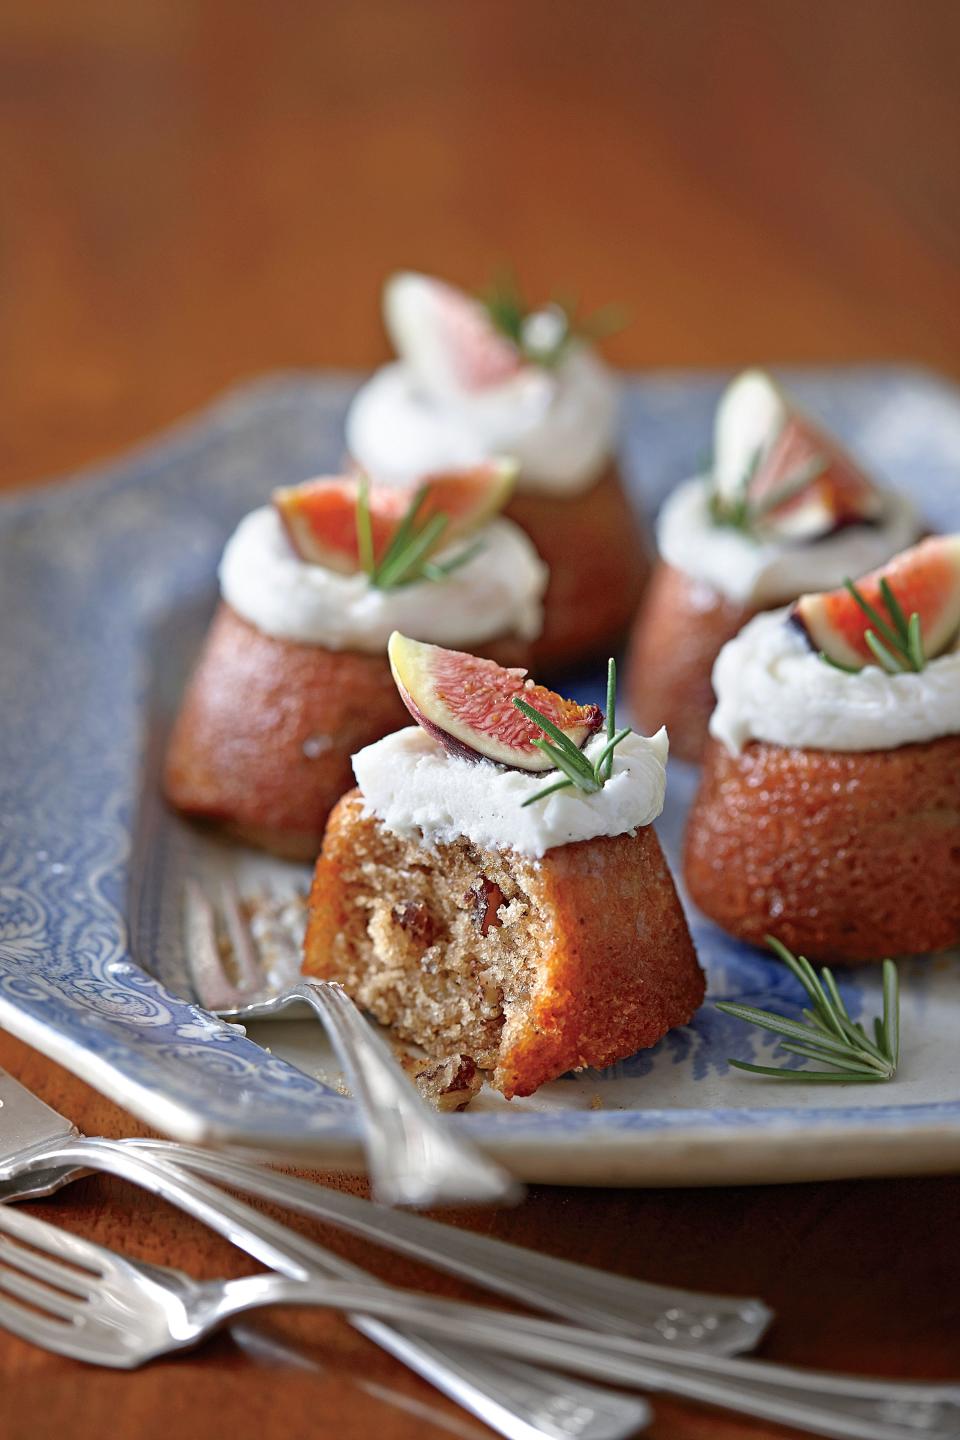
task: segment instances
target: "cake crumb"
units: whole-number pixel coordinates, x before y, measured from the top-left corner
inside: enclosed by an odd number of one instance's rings
[[[604,1108],[603,1101],[599,1094],[595,1094],[590,1098],[589,1105],[591,1110],[596,1111],[600,1110]]]

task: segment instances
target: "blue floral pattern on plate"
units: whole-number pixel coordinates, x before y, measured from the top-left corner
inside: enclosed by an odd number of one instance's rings
[[[205,414],[99,472],[3,503],[0,515],[0,1023],[81,1074],[160,1129],[179,1136],[305,1153],[331,1164],[357,1158],[357,1133],[351,1101],[300,1057],[297,1026],[279,1027],[270,1051],[191,1004],[179,946],[176,894],[180,874],[204,840],[162,808],[156,783],[164,729],[214,602],[213,575],[222,543],[240,517],[274,487],[337,467],[353,377],[293,375],[263,381],[235,392]],[[771,1158],[792,1141],[802,1153],[829,1134],[853,1151],[878,1136],[892,1143],[877,1161],[835,1160],[831,1173],[933,1164],[929,1157],[897,1162],[893,1149],[923,1130],[950,1164],[960,1159],[960,1065],[953,1040],[960,1017],[960,966],[946,958],[905,967],[907,1067],[895,1088],[802,1092],[730,1074],[727,1057],[764,1058],[771,1050],[764,1038],[706,1005],[691,1026],[601,1074],[564,1078],[527,1102],[492,1103],[456,1120],[534,1179],[769,1178],[753,1157],[740,1168],[676,1159],[658,1167],[653,1148],[666,1138],[721,1142],[729,1155],[748,1137],[767,1136]],[[879,474],[914,493],[934,528],[960,528],[960,396],[935,376],[899,367],[793,372],[786,377],[801,399],[852,445]],[[721,377],[669,373],[637,379],[627,391],[623,465],[637,505],[652,514],[671,485],[694,469],[708,442]],[[733,997],[797,1011],[801,999],[783,966],[728,939],[695,915],[691,921],[713,998]],[[660,832],[673,863],[696,772],[674,764]],[[851,1007],[870,1011],[877,1001],[876,975],[850,973],[841,982]],[[913,1056],[911,1036],[923,1021],[924,1045]]]

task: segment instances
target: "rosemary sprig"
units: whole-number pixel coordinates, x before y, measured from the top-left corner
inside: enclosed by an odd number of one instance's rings
[[[442,563],[432,559],[448,523],[448,517],[440,511],[421,522],[419,515],[430,486],[427,482],[416,491],[389,545],[378,562],[375,556],[369,500],[369,477],[362,475],[359,482],[356,506],[356,527],[358,554],[361,567],[375,587],[385,591],[422,580],[439,582],[474,557],[482,547],[482,542],[476,541]]]
[[[516,347],[521,357],[528,362],[549,368],[559,363],[573,339],[580,338],[596,342],[624,327],[627,321],[621,307],[606,306],[589,316],[579,316],[576,300],[556,298],[543,307],[530,308],[523,299],[513,270],[501,270],[480,298],[495,328]],[[535,323],[544,320],[546,325]]]
[[[927,663],[923,641],[919,612],[912,612],[908,619],[886,578],[881,578],[879,585],[881,597],[889,616],[889,623],[868,600],[850,579],[844,580],[845,587],[871,623],[871,628],[864,630],[864,640],[879,666],[890,674],[921,672]],[[859,673],[859,667],[845,665],[820,650],[819,658],[835,668],[850,674]]]
[[[606,744],[592,763],[564,732],[533,706],[519,696],[513,696],[513,705],[537,726],[547,738],[537,738],[531,743],[552,759],[556,768],[562,771],[565,778],[558,779],[523,802],[524,808],[562,789],[576,787],[588,793],[597,793],[611,777],[615,748],[631,733],[630,726],[617,730],[615,711],[616,687],[616,664],[611,656],[608,663],[606,730]]]
[[[862,1025],[851,1019],[830,968],[822,967],[819,978],[807,958],[795,955],[775,937],[768,935],[766,941],[808,993],[813,1006],[803,1009],[804,1022],[798,1022],[772,1012],[739,1003],[717,1002],[717,1010],[780,1035],[783,1051],[832,1066],[829,1070],[808,1070],[766,1066],[730,1059],[729,1064],[738,1069],[790,1081],[813,1083],[876,1083],[894,1078],[899,1062],[899,985],[897,967],[891,959],[884,960],[882,973],[883,1015],[874,1019],[872,1040]]]

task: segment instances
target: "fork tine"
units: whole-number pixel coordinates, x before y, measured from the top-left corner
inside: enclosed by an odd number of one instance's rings
[[[221,892],[224,918],[233,950],[234,962],[238,979],[238,988],[241,993],[263,989],[264,978],[259,959],[259,953],[236,886],[232,879],[228,878],[223,881]]]
[[[25,1340],[57,1353],[64,1353],[67,1348],[64,1343],[68,1337],[75,1342],[76,1337],[73,1327],[42,1315],[0,1295],[0,1327]],[[68,1353],[72,1353],[75,1346],[70,1346]]]
[[[0,1269],[0,1289],[13,1296],[27,1301],[45,1314],[58,1316],[66,1320],[73,1320],[88,1302],[84,1298],[69,1297],[14,1271]]]
[[[201,1006],[214,1011],[234,1009],[243,1004],[244,998],[232,984],[226,974],[216,937],[216,918],[213,904],[199,884],[192,878],[187,878],[183,888],[183,912],[185,949],[188,968],[194,992]]]
[[[0,1266],[11,1267],[28,1275],[41,1278],[54,1285],[79,1297],[88,1296],[96,1282],[93,1272],[84,1272],[90,1276],[89,1280],[75,1270],[45,1257],[34,1250],[29,1250],[13,1241],[9,1236],[4,1236],[0,1242]]]
[[[100,1276],[109,1270],[113,1257],[95,1243],[74,1235],[11,1205],[0,1204],[0,1233],[14,1236],[50,1256],[62,1258],[81,1269],[89,1271],[95,1276]]]

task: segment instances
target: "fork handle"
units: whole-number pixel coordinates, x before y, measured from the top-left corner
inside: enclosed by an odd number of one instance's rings
[[[522,1303],[582,1325],[692,1349],[728,1354],[753,1349],[770,1323],[771,1312],[759,1299],[705,1294],[642,1282],[540,1253],[406,1211],[386,1210],[365,1200],[220,1152],[216,1153],[170,1141],[132,1140],[121,1142],[151,1154],[163,1155],[174,1163],[226,1185],[324,1221]]]
[[[451,1126],[421,1098],[383,1040],[367,1022],[339,983],[307,977],[288,993],[304,999],[319,1017],[345,1070],[361,1116],[371,1181],[376,1198],[384,1203],[417,1206],[482,1203],[503,1205],[517,1202],[523,1190],[503,1169],[454,1132]]]
[[[249,1310],[277,1305],[311,1305],[348,1311],[359,1308],[434,1336],[455,1333],[461,1342],[513,1357],[523,1357],[604,1381],[670,1394],[830,1436],[880,1440],[914,1440],[919,1433],[931,1440],[955,1440],[960,1422],[960,1386],[946,1384],[879,1381],[770,1364],[762,1361],[698,1355],[693,1357],[622,1337],[616,1337],[382,1286],[372,1295],[369,1284],[316,1281],[298,1282],[274,1274],[243,1277],[219,1288],[215,1324]]]
[[[431,1341],[418,1334],[408,1334],[362,1311],[362,1307],[347,1316],[355,1328],[509,1440],[627,1440],[650,1421],[650,1409],[641,1399],[561,1376],[512,1356],[502,1357],[455,1342],[449,1325]],[[47,1171],[60,1164],[110,1173],[136,1184],[185,1211],[257,1259],[298,1283],[329,1275],[357,1284],[365,1297],[390,1289],[361,1269],[170,1162],[139,1154],[127,1143],[84,1137],[67,1142],[55,1141],[31,1158],[27,1170]]]

